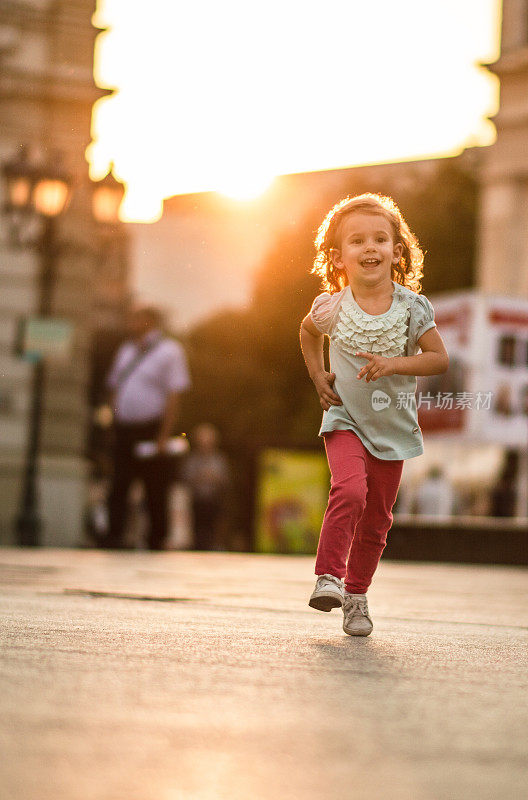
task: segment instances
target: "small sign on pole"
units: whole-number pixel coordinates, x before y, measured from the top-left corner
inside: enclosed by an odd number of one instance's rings
[[[65,363],[71,358],[74,334],[73,324],[68,320],[38,317],[22,318],[19,322],[15,347],[16,354],[23,359],[34,363],[44,360],[49,363]]]

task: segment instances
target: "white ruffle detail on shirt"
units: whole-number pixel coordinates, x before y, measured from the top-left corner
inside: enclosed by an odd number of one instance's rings
[[[336,344],[346,351],[353,354],[358,350],[362,350],[389,357],[404,355],[407,342],[407,325],[410,314],[410,308],[405,299],[401,297],[387,314],[375,317],[370,316],[361,310],[357,305],[347,301],[343,302],[332,338]]]

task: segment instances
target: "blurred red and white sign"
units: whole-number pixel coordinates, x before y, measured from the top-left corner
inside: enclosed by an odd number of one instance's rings
[[[450,367],[444,375],[418,377],[417,395],[419,425],[426,436],[458,437],[476,443],[483,442],[525,448],[528,441],[528,299],[490,296],[478,291],[464,291],[430,298],[435,310],[435,322],[450,355]]]

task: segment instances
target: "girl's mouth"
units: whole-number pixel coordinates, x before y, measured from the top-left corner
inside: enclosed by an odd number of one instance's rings
[[[380,263],[379,259],[368,258],[370,259],[363,259],[360,264],[364,267],[372,267],[376,266]]]

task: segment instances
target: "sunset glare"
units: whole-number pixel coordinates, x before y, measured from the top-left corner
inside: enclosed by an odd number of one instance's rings
[[[277,175],[345,167],[360,164],[454,154],[466,146],[491,144],[495,127],[485,118],[497,111],[498,91],[495,79],[478,64],[498,58],[499,0],[446,0],[442,3],[427,3],[422,0],[380,0],[376,2],[275,0],[257,6],[240,0],[181,2],[126,0],[99,0],[93,23],[109,28],[97,37],[94,72],[98,85],[119,90],[113,96],[99,100],[93,113],[92,142],[87,152],[92,178],[102,177],[113,160],[116,174],[127,186],[121,217],[129,221],[152,221],[160,217],[163,199],[177,194],[216,190],[242,200],[257,196]]]

